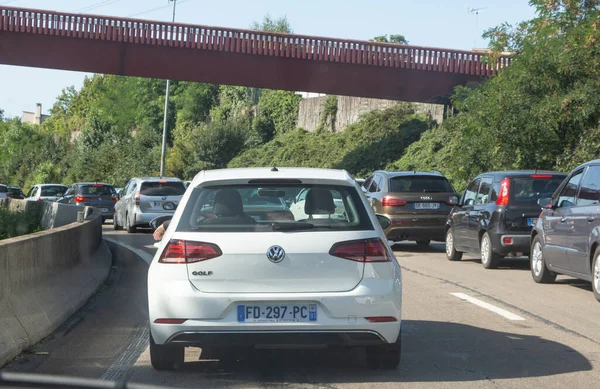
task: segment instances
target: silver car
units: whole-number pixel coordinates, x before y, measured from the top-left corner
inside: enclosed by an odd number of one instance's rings
[[[113,219],[113,226],[115,230],[126,228],[127,232],[131,233],[136,232],[137,227],[147,227],[151,221],[157,217],[167,215],[173,214],[182,197],[186,189],[183,182],[177,178],[141,177],[143,178],[132,178],[125,187],[118,195],[119,199],[115,205],[115,213]]]
[[[57,184],[39,184],[32,187],[26,196],[26,200],[31,201],[46,201],[55,202],[60,199],[63,195],[68,189],[68,187],[63,185]]]

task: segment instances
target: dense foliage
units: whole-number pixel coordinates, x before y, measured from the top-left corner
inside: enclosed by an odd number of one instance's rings
[[[26,210],[27,211],[17,212],[8,211],[7,207],[0,207],[0,240],[11,238],[31,233],[40,231],[41,207],[31,207]]]
[[[487,32],[486,36],[491,39],[492,57],[508,50],[515,53],[512,65],[504,69],[494,78],[474,89],[458,88],[452,100],[458,113],[439,128],[431,130],[408,149],[406,154],[389,167],[397,169],[438,169],[453,178],[458,187],[463,187],[471,177],[483,171],[505,169],[556,169],[568,171],[581,162],[598,157],[600,141],[600,76],[600,28],[599,0],[562,1],[558,0],[532,0],[531,4],[537,8],[537,18],[516,26],[502,25]]]
[[[361,176],[367,175],[374,170],[384,168],[387,163],[397,158],[409,144],[417,140],[420,136],[431,124],[424,116],[415,114],[411,104],[400,104],[384,111],[374,111],[362,116],[357,123],[349,126],[341,133],[321,131],[309,132],[299,129],[278,135],[271,141],[261,147],[249,149],[228,163],[230,167],[264,166],[287,166],[337,168],[343,168],[356,175]]]

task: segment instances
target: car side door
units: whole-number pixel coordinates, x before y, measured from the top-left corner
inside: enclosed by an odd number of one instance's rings
[[[472,209],[467,213],[467,227],[465,236],[465,240],[468,242],[469,246],[475,249],[479,249],[480,244],[479,239],[479,232],[487,229],[491,216],[490,203],[493,187],[493,177],[489,176],[483,176],[481,179]]]
[[[464,249],[477,249],[472,245],[468,236],[468,217],[470,216],[470,212],[473,210],[476,197],[479,187],[481,179],[478,177],[469,184],[465,190],[458,204],[451,213],[451,221],[454,237],[454,243],[457,248]]]
[[[132,181],[129,181],[121,191],[119,200],[115,205],[115,214],[119,223],[120,224],[124,217],[125,213],[124,211],[127,205],[126,203],[126,199],[127,193],[131,184],[132,184]]]
[[[583,175],[584,169],[581,169],[573,173],[557,195],[553,202],[553,210],[545,210],[543,219],[544,237],[544,253],[545,259],[550,266],[558,269],[567,270],[571,270],[567,254],[569,242],[572,236],[572,210],[576,203],[576,197],[580,182]]]
[[[567,254],[571,271],[575,272],[591,280],[591,259],[592,234],[597,229],[600,224],[598,217],[600,209],[600,165],[590,165],[586,170],[581,181],[575,206],[572,207],[571,214],[566,219],[571,222],[572,227],[571,234],[567,248]]]

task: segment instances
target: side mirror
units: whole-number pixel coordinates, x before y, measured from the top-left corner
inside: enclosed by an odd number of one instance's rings
[[[448,204],[454,206],[454,205],[458,205],[459,201],[459,200],[458,196],[450,196],[448,200]]]
[[[387,217],[383,215],[377,214],[376,216],[382,228],[385,230],[391,226],[392,225],[392,221]]]
[[[164,216],[160,216],[154,219],[150,222],[150,226],[155,230],[161,225],[168,220],[170,220],[172,219],[172,215],[166,215]]]
[[[467,199],[467,200],[464,205],[468,206],[473,205],[475,201],[473,200],[475,199]]]
[[[548,209],[553,209],[552,198],[547,197],[549,198],[539,198],[537,202],[540,207]]]

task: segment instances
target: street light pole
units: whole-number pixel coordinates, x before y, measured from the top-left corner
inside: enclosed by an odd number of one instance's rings
[[[170,92],[170,81],[171,80],[167,79],[166,88],[165,102],[164,115],[163,129],[162,140],[161,157],[160,170],[160,177],[163,178],[165,171],[165,157],[166,151],[167,133],[168,115],[168,111]],[[177,0],[168,0],[169,2],[173,2],[173,12],[172,21],[175,22],[175,18],[176,6]]]

